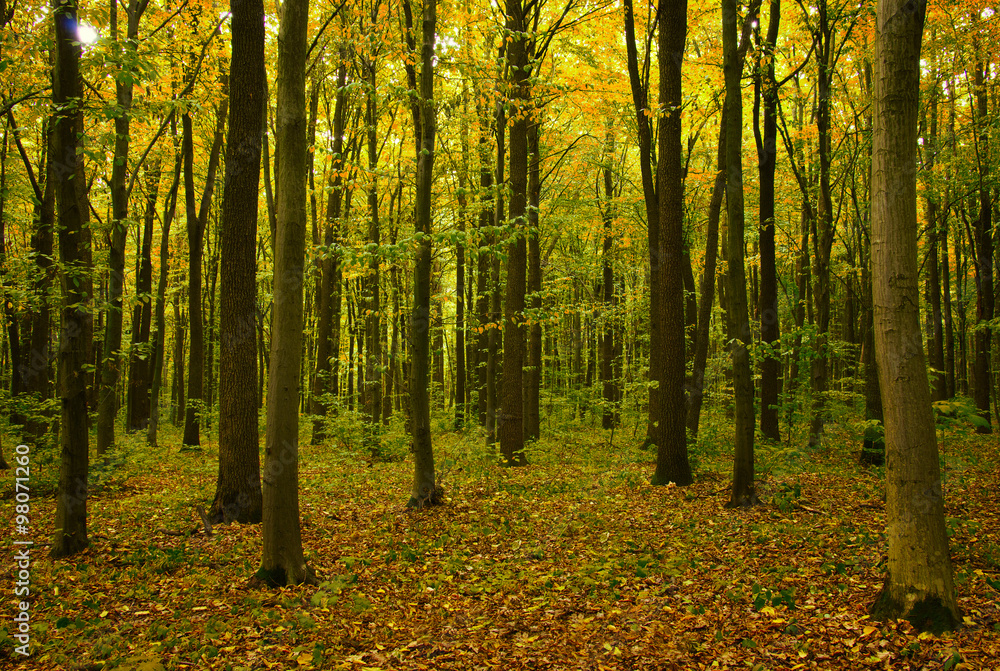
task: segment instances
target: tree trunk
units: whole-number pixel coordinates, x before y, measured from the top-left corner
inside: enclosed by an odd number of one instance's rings
[[[86,549],[88,545],[87,510],[89,455],[89,435],[85,369],[93,335],[92,314],[89,308],[91,293],[90,235],[85,232],[88,226],[88,200],[84,167],[78,152],[78,139],[83,133],[83,108],[74,102],[83,99],[83,84],[79,69],[81,47],[76,33],[77,5],[71,0],[58,0],[53,9],[55,28],[55,71],[53,79],[53,99],[56,123],[53,159],[57,162],[51,174],[56,181],[56,195],[62,290],[61,332],[58,359],[61,411],[60,443],[61,461],[56,509],[55,530],[51,551],[52,557],[65,557]]]
[[[878,619],[906,618],[918,629],[939,632],[953,629],[962,622],[956,604],[945,522],[941,474],[919,322],[918,303],[916,160],[921,37],[926,10],[925,1],[879,0],[876,20],[874,118],[872,158],[872,243],[876,354],[881,375],[887,446],[886,495],[888,562],[884,587],[871,612]]]
[[[977,49],[977,61],[974,68],[974,75],[979,155],[979,212],[974,224],[976,296],[975,358],[973,372],[973,389],[976,406],[983,421],[977,425],[976,432],[982,434],[992,434],[990,407],[991,373],[991,327],[986,324],[992,321],[994,313],[992,210],[989,163],[989,130],[991,121],[988,111],[987,84],[983,65]]]
[[[157,446],[160,417],[160,393],[162,384],[166,338],[166,323],[165,319],[166,299],[166,289],[169,271],[169,251],[170,231],[175,212],[182,165],[182,153],[176,150],[176,124],[172,122],[171,127],[175,142],[175,163],[171,187],[165,199],[164,212],[162,221],[159,260],[159,275],[156,300],[155,315],[156,327],[152,348],[152,374],[150,396],[150,420],[147,433],[147,443],[152,446]]]
[[[267,400],[266,448],[263,487],[262,561],[257,576],[269,584],[289,585],[315,581],[312,571],[304,562],[300,529],[298,483],[298,436],[299,432],[298,391],[303,319],[303,288],[306,218],[306,156],[308,152],[306,132],[305,75],[309,0],[285,0],[282,6],[278,42],[277,121],[276,136],[279,189],[277,193],[273,317]]]
[[[529,157],[527,225],[528,233],[528,264],[527,291],[531,298],[531,308],[535,315],[530,321],[528,328],[527,366],[524,373],[524,440],[529,441],[537,441],[540,436],[540,412],[539,408],[541,381],[541,366],[542,328],[538,315],[541,309],[541,294],[542,282],[539,219],[539,206],[541,185],[539,144],[540,122],[536,120],[531,123],[528,130],[528,145]]]
[[[407,506],[418,508],[442,503],[442,491],[436,484],[430,420],[430,400],[428,392],[430,353],[430,300],[432,257],[431,239],[433,166],[435,154],[436,115],[434,97],[434,58],[436,15],[436,0],[425,0],[423,9],[420,87],[419,93],[420,123],[415,125],[415,132],[419,131],[420,150],[417,154],[417,176],[415,218],[415,231],[420,238],[414,269],[414,300],[410,326],[411,332],[410,399],[414,461],[414,477]]]
[[[602,415],[602,428],[607,429],[616,428],[620,423],[620,392],[615,375],[616,355],[620,356],[620,335],[616,333],[617,315],[617,296],[613,262],[614,239],[613,226],[614,221],[613,200],[614,196],[612,168],[615,152],[615,146],[613,134],[609,128],[602,172],[605,203],[601,209],[603,228],[602,255],[602,295],[604,326],[601,348],[601,361],[600,376],[602,383],[602,399],[604,403]]]
[[[369,251],[368,268],[362,282],[364,313],[364,409],[366,426],[366,446],[374,458],[380,458],[380,441],[379,437],[382,400],[381,376],[382,359],[379,244],[381,232],[379,217],[378,186],[376,176],[379,152],[376,135],[377,113],[375,59],[366,63],[369,91],[366,103],[366,118],[368,149],[368,167],[371,180],[368,191],[369,216],[366,247]]]
[[[331,150],[333,156],[330,175],[324,230],[324,242],[325,250],[321,264],[320,293],[316,355],[317,361],[310,412],[315,416],[312,440],[313,445],[322,443],[325,439],[324,418],[330,409],[323,396],[328,393],[336,394],[336,371],[339,367],[340,272],[340,256],[338,247],[340,243],[340,220],[343,197],[344,149],[343,137],[345,128],[346,104],[347,49],[343,48],[339,51],[341,62],[338,71],[334,109],[333,136]],[[335,311],[338,323],[334,324]],[[334,342],[335,333],[338,339]]]
[[[133,311],[132,328],[132,345],[130,354],[128,388],[128,414],[127,427],[129,431],[139,431],[147,428],[150,415],[150,364],[151,356],[148,350],[150,335],[152,311],[152,298],[150,294],[152,286],[152,266],[151,259],[153,228],[155,218],[161,173],[159,160],[155,160],[147,171],[147,199],[143,225],[139,270],[136,283],[136,295],[139,300]]]
[[[501,387],[501,409],[497,421],[497,431],[501,452],[508,466],[525,466],[523,412],[524,318],[527,250],[526,246],[527,222],[528,125],[531,114],[530,66],[528,26],[522,0],[507,0],[507,28],[515,36],[508,44],[508,60],[510,64],[513,114],[510,129],[510,190],[509,221],[513,237],[509,243],[503,311],[503,360]]]
[[[497,399],[498,395],[497,382],[497,371],[500,366],[502,335],[500,328],[501,316],[500,287],[500,256],[494,253],[489,264],[490,275],[489,280],[489,317],[486,377],[487,392],[486,407],[486,440],[488,445],[492,445],[497,439]],[[506,116],[503,105],[498,105],[496,126],[497,140],[496,185],[503,185],[505,181],[504,173],[506,150]],[[505,215],[505,203],[502,189],[497,188],[493,222],[494,230],[491,240],[493,247],[499,243],[496,231],[500,231]]]
[[[660,286],[652,286],[650,301],[660,306],[657,311],[651,310],[651,343],[650,370],[653,381],[658,384],[656,419],[657,465],[651,484],[662,485],[672,482],[681,486],[689,485],[693,480],[688,457],[685,426],[686,412],[684,390],[686,372],[683,276],[683,172],[681,142],[682,66],[687,29],[687,0],[662,0],[659,28],[660,101],[667,112],[659,116],[657,177],[659,200],[657,248],[651,263],[659,268]],[[659,334],[654,344],[653,334]]]
[[[128,184],[131,110],[133,95],[133,79],[129,76],[116,78],[116,100],[114,156],[110,186],[112,209],[110,247],[108,252],[109,274],[109,291],[98,406],[96,451],[99,456],[115,443],[115,424],[118,408],[118,383],[120,378],[123,317],[123,296],[125,280],[125,247],[127,238],[128,201],[130,196]],[[138,45],[138,23],[148,3],[140,0],[130,0],[127,9],[127,35],[125,50],[134,52]],[[118,0],[111,0],[112,39],[117,42],[117,12]],[[123,61],[128,62],[132,57],[123,55]]]
[[[215,174],[218,167],[228,107],[228,98],[224,97],[217,114],[215,133],[209,159],[205,186],[200,205],[196,211],[195,202],[193,164],[193,137],[192,118],[188,112],[182,116],[183,139],[185,151],[185,191],[189,263],[188,312],[190,339],[187,404],[184,409],[185,417],[182,445],[186,447],[200,447],[200,422],[204,367],[204,326],[202,314],[202,246],[209,208],[215,184]]]
[[[257,369],[255,311],[251,308],[257,304],[256,267],[256,241],[264,107],[261,103],[265,92],[264,19],[263,0],[232,0],[231,5],[232,62],[231,75],[233,113],[229,120],[221,219],[221,246],[219,411],[219,461],[216,493],[208,516],[215,523],[259,524],[262,517],[262,495],[260,483],[260,453],[256,387]]]
[[[781,389],[780,327],[778,310],[775,247],[775,174],[777,151],[777,128],[776,115],[778,94],[774,63],[775,46],[779,31],[780,17],[780,0],[771,0],[768,28],[761,57],[762,74],[756,79],[756,87],[759,93],[755,100],[763,103],[763,126],[761,130],[755,119],[760,187],[759,208],[760,293],[759,303],[760,337],[764,352],[761,361],[761,411],[760,426],[763,436],[774,441],[780,441],[778,406]]]
[[[754,479],[754,393],[749,351],[751,337],[747,301],[744,258],[744,210],[742,164],[742,104],[740,84],[742,65],[737,53],[737,11],[735,0],[723,0],[723,39],[727,118],[726,169],[726,192],[728,223],[728,318],[731,338],[735,408],[734,474],[729,507],[750,506],[757,502]]]

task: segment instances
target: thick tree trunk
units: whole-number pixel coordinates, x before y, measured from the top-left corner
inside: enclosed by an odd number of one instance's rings
[[[876,21],[876,39],[872,187],[872,247],[876,353],[881,376],[886,435],[886,500],[888,559],[885,585],[871,612],[878,618],[907,618],[919,629],[939,632],[953,629],[962,622],[956,603],[945,522],[941,474],[919,322],[918,303],[916,160],[921,37],[926,10],[925,1],[879,0]]]
[[[231,4],[232,60],[231,76],[233,113],[229,121],[221,220],[221,246],[219,411],[219,460],[216,493],[208,516],[215,523],[260,523],[262,516],[262,495],[260,481],[260,452],[256,389],[257,367],[255,312],[257,301],[256,270],[256,246],[260,172],[264,121],[265,62],[264,49],[265,36],[263,0],[233,0]]]
[[[683,272],[683,172],[681,142],[682,62],[687,30],[687,0],[662,0],[659,30],[660,101],[666,112],[659,117],[657,178],[659,199],[657,254],[651,260],[659,269],[660,286],[652,287],[651,302],[659,302],[659,311],[651,311],[651,376],[658,386],[656,445],[658,462],[651,482],[656,486],[672,482],[682,486],[691,484],[693,480],[688,457],[685,426],[686,412],[684,391],[685,379],[685,338]],[[658,344],[653,343],[652,333],[658,333]]]
[[[523,375],[525,334],[523,329],[526,286],[526,265],[528,142],[527,137],[531,102],[528,27],[522,0],[507,0],[507,27],[515,37],[508,44],[508,56],[512,79],[512,107],[515,111],[510,129],[510,189],[509,221],[513,237],[509,243],[503,311],[503,361],[501,388],[501,408],[497,423],[497,433],[501,452],[507,464],[513,466],[525,465],[523,422]]]
[[[302,336],[304,263],[306,219],[306,156],[308,152],[306,132],[305,75],[309,0],[285,0],[280,22],[278,46],[277,113],[277,162],[279,166],[276,217],[273,319],[267,400],[266,448],[263,487],[262,561],[257,576],[269,584],[286,585],[315,581],[312,571],[305,563],[302,549],[299,513],[298,473],[299,396],[298,391]]]
[[[431,242],[433,165],[435,156],[436,113],[433,99],[434,57],[436,19],[436,0],[425,0],[423,9],[420,89],[419,94],[420,122],[415,131],[419,130],[420,150],[417,154],[417,178],[415,220],[415,231],[420,237],[414,271],[414,300],[410,326],[412,343],[410,381],[410,397],[414,461],[414,476],[407,506],[418,508],[442,503],[442,491],[436,484],[430,420],[430,400],[428,392],[430,301],[432,258]]]
[[[53,160],[58,162],[52,173],[56,186],[62,294],[61,329],[58,359],[61,411],[60,443],[61,461],[56,507],[55,530],[51,551],[53,557],[70,556],[88,547],[87,510],[89,455],[89,434],[85,371],[93,335],[92,314],[89,308],[91,296],[90,236],[85,232],[88,225],[88,197],[85,190],[86,179],[78,148],[78,139],[83,133],[83,108],[73,102],[83,98],[83,85],[79,65],[81,47],[76,33],[77,5],[71,0],[58,0],[53,9],[55,28],[55,70],[53,85],[56,124]]]
[[[728,223],[728,317],[731,339],[735,409],[734,474],[729,507],[750,506],[757,502],[754,479],[754,393],[749,351],[751,337],[747,301],[744,259],[744,212],[742,162],[742,104],[740,84],[742,65],[737,53],[737,11],[735,0],[722,0],[724,67],[726,86],[726,107],[729,115],[724,121],[727,125],[726,161],[727,185],[726,192]]]

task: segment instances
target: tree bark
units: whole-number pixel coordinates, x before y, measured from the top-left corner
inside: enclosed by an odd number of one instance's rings
[[[527,141],[529,118],[532,114],[531,104],[528,25],[522,0],[507,0],[507,28],[514,37],[508,44],[508,60],[510,64],[512,119],[510,130],[510,186],[509,225],[512,238],[509,243],[503,311],[503,361],[501,385],[501,409],[497,421],[497,432],[501,452],[508,466],[525,466],[523,419],[524,314],[526,286],[526,266],[528,141]]]
[[[423,9],[420,87],[419,91],[420,123],[415,125],[415,131],[419,131],[420,148],[417,154],[417,180],[415,218],[415,232],[419,241],[414,270],[414,300],[410,326],[412,343],[410,373],[410,399],[414,461],[414,475],[407,507],[416,508],[442,503],[442,491],[436,484],[434,460],[430,422],[429,374],[430,352],[430,300],[432,257],[431,235],[433,166],[435,155],[436,114],[434,98],[434,59],[436,16],[436,0],[425,0]]]
[[[879,0],[876,19],[874,117],[872,160],[872,249],[876,355],[881,376],[886,435],[886,498],[888,563],[884,587],[871,611],[876,618],[906,618],[918,629],[939,632],[954,629],[962,621],[956,604],[945,522],[943,496],[934,421],[925,366],[918,311],[919,285],[917,257],[916,160],[921,38],[926,11],[926,0]]]
[[[116,104],[114,154],[110,187],[112,206],[110,245],[108,252],[109,274],[109,291],[103,348],[98,407],[96,444],[97,455],[101,455],[115,443],[115,424],[118,408],[118,396],[117,389],[121,371],[121,351],[123,320],[123,298],[125,279],[125,251],[127,232],[129,190],[128,186],[131,110],[133,94],[133,86],[131,77],[116,78]],[[139,21],[149,0],[130,0],[127,6],[127,33],[125,50],[134,52],[137,48]],[[117,0],[111,0],[112,39],[117,41]]]
[[[763,128],[755,122],[760,187],[759,208],[760,293],[759,301],[760,337],[765,352],[761,359],[761,409],[760,428],[763,435],[773,441],[780,441],[778,406],[781,389],[780,324],[778,310],[775,247],[775,174],[777,151],[777,114],[778,90],[774,67],[775,47],[780,25],[780,0],[770,2],[769,22],[761,57],[761,71],[755,83],[759,92],[756,101],[762,101],[763,113]]]
[[[256,576],[269,584],[286,585],[315,582],[315,577],[304,561],[300,531],[298,477],[298,437],[299,431],[298,392],[303,320],[303,290],[306,217],[306,155],[308,151],[306,131],[305,77],[309,0],[284,0],[281,13],[278,46],[276,157],[279,168],[276,215],[273,319],[267,400],[267,422],[263,487],[262,562]]]
[[[159,275],[156,299],[155,316],[156,328],[151,349],[152,371],[150,393],[150,420],[147,432],[147,443],[152,446],[157,446],[160,417],[160,392],[162,384],[166,338],[166,323],[165,319],[166,301],[166,289],[169,271],[169,252],[170,230],[175,213],[182,166],[182,152],[176,151],[176,123],[172,122],[171,127],[175,142],[175,162],[171,186],[165,199],[161,231],[159,258]]]
[[[977,61],[974,67],[974,76],[976,107],[975,113],[978,136],[979,172],[979,212],[974,225],[976,296],[976,327],[974,332],[975,354],[973,373],[973,389],[976,406],[983,421],[977,425],[976,432],[982,434],[992,434],[992,428],[990,411],[992,335],[991,327],[987,325],[994,318],[993,255],[992,203],[990,182],[989,131],[991,121],[988,111],[988,92],[983,63],[977,47]]]
[[[661,486],[670,482],[683,486],[691,484],[693,479],[688,458],[685,424],[686,414],[684,390],[686,376],[683,271],[683,174],[681,142],[682,66],[687,29],[687,0],[662,0],[659,27],[660,102],[664,109],[659,118],[657,179],[659,202],[657,247],[651,263],[659,268],[660,286],[652,286],[650,303],[659,302],[659,312],[651,311],[651,341],[650,372],[658,390],[656,443],[657,462],[652,484]],[[655,344],[652,336],[659,333]]]
[[[260,481],[260,452],[256,389],[257,367],[255,309],[257,302],[256,267],[257,224],[262,143],[264,127],[265,60],[264,49],[265,37],[263,0],[231,0],[232,61],[231,76],[233,112],[229,120],[221,219],[221,252],[219,394],[219,460],[216,493],[208,516],[213,523],[259,524],[262,517],[262,495]]]
[[[203,409],[199,406],[202,400],[204,365],[204,327],[202,313],[202,246],[224,135],[224,131],[228,109],[228,95],[220,103],[217,114],[216,125],[200,207],[196,209],[193,168],[193,136],[192,119],[189,113],[182,115],[183,140],[185,157],[184,170],[188,247],[189,258],[188,313],[190,336],[187,403],[183,410],[185,419],[182,445],[186,447],[200,447],[200,417]]]
[[[757,503],[754,478],[754,393],[749,351],[751,337],[747,301],[744,258],[744,206],[742,166],[742,102],[740,84],[742,65],[737,53],[737,11],[735,0],[722,0],[724,63],[727,117],[724,121],[727,125],[726,162],[726,192],[728,223],[728,263],[727,284],[729,305],[728,316],[731,338],[735,411],[734,473],[729,507],[748,506]]]
[[[52,178],[56,180],[56,193],[62,293],[61,329],[58,359],[61,413],[60,441],[61,455],[54,535],[50,556],[64,558],[88,548],[87,512],[89,456],[89,434],[85,368],[89,358],[93,329],[90,307],[91,289],[90,237],[88,233],[88,200],[83,162],[79,159],[78,138],[83,134],[83,84],[79,68],[81,46],[77,34],[77,4],[72,0],[58,0],[52,10],[55,27],[55,71],[53,79],[53,99],[56,123]]]
[[[542,280],[539,217],[539,208],[541,184],[539,142],[540,122],[536,120],[529,125],[528,136],[529,164],[528,169],[528,193],[527,232],[528,260],[527,291],[530,297],[530,306],[534,314],[528,326],[527,366],[524,373],[525,378],[524,413],[524,440],[529,441],[537,441],[540,437],[540,408],[542,328],[538,315],[542,306],[541,296]]]
[[[133,310],[132,325],[132,340],[130,350],[127,409],[128,413],[127,426],[128,431],[139,431],[147,428],[150,414],[150,366],[151,356],[148,347],[150,336],[152,312],[152,264],[151,260],[153,229],[161,174],[159,159],[152,161],[147,171],[147,195],[136,287],[137,303]]]

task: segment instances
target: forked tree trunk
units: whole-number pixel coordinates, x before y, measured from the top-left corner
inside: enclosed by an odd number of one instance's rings
[[[86,231],[88,224],[88,200],[84,167],[78,152],[78,139],[83,133],[83,114],[81,106],[73,102],[83,98],[83,86],[79,68],[80,44],[76,31],[77,5],[71,0],[58,0],[53,9],[55,28],[55,70],[53,85],[56,125],[53,159],[61,166],[52,172],[56,185],[62,293],[61,329],[58,359],[61,412],[60,442],[61,460],[55,519],[55,530],[51,551],[53,557],[70,556],[88,547],[87,508],[89,456],[89,434],[85,371],[93,332],[91,312],[89,308],[91,288],[90,238]]]
[[[298,391],[303,319],[303,288],[306,222],[306,156],[308,152],[306,129],[305,76],[309,0],[285,0],[280,23],[278,45],[277,111],[277,161],[279,166],[276,216],[273,318],[268,382],[265,463],[263,476],[262,559],[257,577],[272,585],[288,585],[316,581],[304,560],[300,528],[298,480],[298,436],[299,432]]]
[[[255,312],[251,307],[257,305],[256,266],[256,240],[264,108],[261,102],[265,91],[264,22],[263,0],[235,0],[231,3],[232,61],[231,76],[233,112],[230,118],[226,155],[221,221],[220,352],[219,363],[219,460],[216,493],[208,516],[213,522],[255,524],[261,521],[262,513],[256,379],[257,375]]]
[[[876,25],[872,165],[872,247],[876,353],[881,377],[886,436],[886,501],[888,560],[884,587],[871,612],[878,618],[906,618],[919,629],[937,632],[953,629],[961,623],[956,601],[945,524],[943,493],[936,437],[919,322],[919,275],[917,259],[916,161],[921,39],[926,10],[926,0],[879,0]]]

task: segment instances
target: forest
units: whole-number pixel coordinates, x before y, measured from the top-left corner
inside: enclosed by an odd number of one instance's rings
[[[178,0],[0,0],[0,503],[5,519],[0,667],[42,669],[919,669],[990,669],[1000,657],[1000,461],[993,427],[1000,425],[998,324],[1000,184],[1000,22],[995,1],[857,0],[648,0]]]

